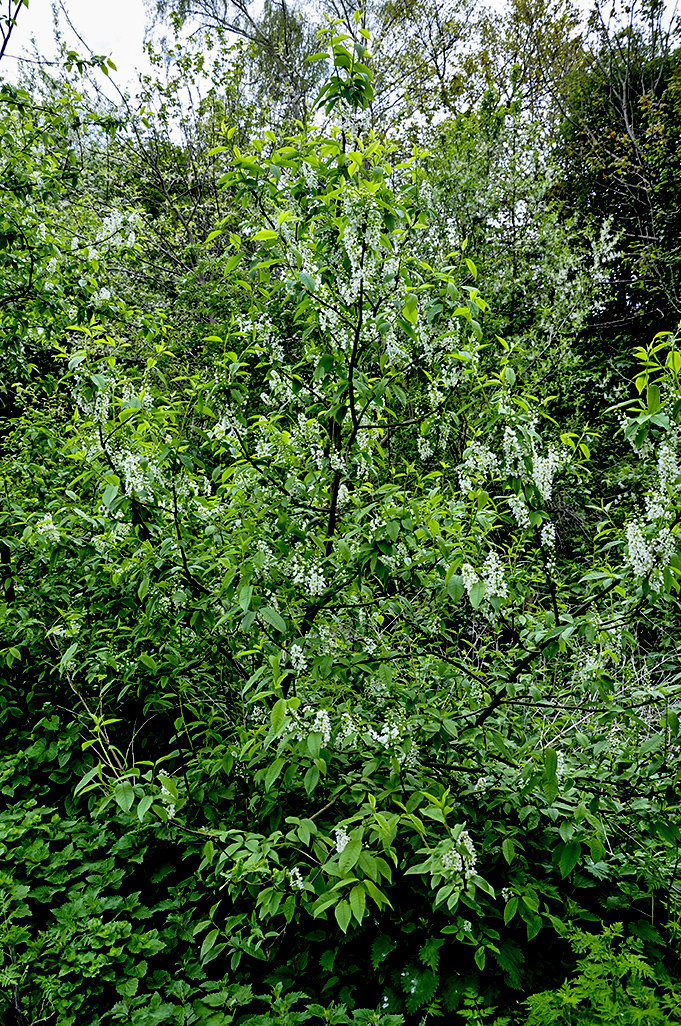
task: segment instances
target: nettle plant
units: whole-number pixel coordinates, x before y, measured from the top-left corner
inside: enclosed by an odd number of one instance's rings
[[[84,331],[59,388],[74,402],[74,417],[61,433],[52,487],[13,506],[24,533],[11,550],[30,617],[4,624],[6,665],[38,651],[43,681],[59,676],[89,735],[84,754],[92,760],[76,787],[131,830],[156,829],[180,849],[197,849],[197,874],[207,898],[194,927],[204,964],[218,959],[234,974],[301,980],[334,998],[373,1004],[377,985],[387,1011],[454,1010],[467,992],[509,993],[561,965],[560,938],[569,923],[598,918],[603,900],[631,910],[661,887],[673,898],[675,771],[668,757],[678,736],[674,688],[660,680],[624,685],[638,616],[673,607],[678,588],[679,354],[671,340],[626,428],[651,462],[651,490],[665,509],[636,527],[607,509],[579,541],[560,511],[581,504],[589,475],[589,446],[551,421],[547,402],[518,388],[509,347],[483,342],[484,302],[464,250],[430,263],[420,257],[429,228],[419,200],[420,158],[391,164],[391,147],[362,126],[371,88],[363,41],[331,36],[334,75],[321,100],[337,122],[278,144],[271,132],[245,155],[233,146],[223,184],[242,205],[243,225],[225,269],[244,297],[209,377],[168,375],[173,365],[162,345],[137,369],[102,332]],[[551,937],[523,968],[525,946],[542,930]],[[631,795],[645,780],[646,799],[632,805]],[[341,943],[352,930],[361,952]]]

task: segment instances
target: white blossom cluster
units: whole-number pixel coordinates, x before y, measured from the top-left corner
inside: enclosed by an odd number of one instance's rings
[[[560,464],[560,458],[557,449],[553,446],[549,446],[545,455],[539,455],[533,447],[532,453],[533,467],[533,476],[534,482],[544,501],[550,501],[552,495],[553,479],[556,470]]]
[[[162,786],[160,794],[161,800],[165,808],[169,820],[174,818],[176,810],[176,807],[169,790],[164,786]]]
[[[383,724],[379,732],[370,727],[367,728],[366,735],[376,744],[383,748],[387,748],[399,744],[402,738],[404,727],[397,719],[390,719]]]
[[[489,599],[493,597],[505,598],[508,594],[508,585],[504,578],[505,569],[503,563],[498,555],[494,550],[489,550],[479,574],[469,563],[464,563],[461,568],[461,573],[466,591],[469,595],[476,584],[483,580],[485,586],[485,598]]]
[[[307,663],[302,646],[294,643],[290,649],[289,656],[293,669],[298,673],[304,673],[307,667]]]
[[[646,537],[644,525],[639,521],[629,522],[626,528],[628,551],[627,559],[637,577],[648,579],[652,588],[659,591],[662,586],[662,572],[669,563],[675,551],[675,538],[668,526],[663,527],[651,537]]]
[[[288,562],[288,570],[292,583],[301,588],[312,597],[322,596],[326,588],[326,581],[321,567],[317,564],[308,565],[295,553]]]
[[[350,839],[346,829],[342,826],[334,828],[336,850],[338,854],[341,854],[349,842]]]
[[[525,530],[529,528],[531,523],[530,518],[530,512],[526,503],[523,493],[516,495],[512,495],[508,497],[508,504],[518,525],[521,530]]]
[[[349,712],[345,711],[342,715],[340,725],[338,729],[334,745],[338,748],[349,748],[355,746],[358,732],[358,729],[352,716]]]
[[[98,235],[97,243],[109,248],[131,248],[135,245],[137,220],[136,215],[128,212],[125,214],[118,210],[113,210],[102,222]]]
[[[143,498],[149,498],[153,493],[153,485],[156,480],[162,487],[165,483],[159,470],[144,457],[139,454],[128,451],[117,459],[123,476],[128,493]]]
[[[463,830],[458,839],[440,858],[444,875],[448,877],[462,876],[467,882],[476,871],[477,857],[474,845],[468,831]]]
[[[556,537],[555,526],[548,521],[543,523],[540,534],[542,546],[549,549],[555,549],[555,539]]]
[[[681,472],[676,453],[668,442],[663,442],[660,446],[658,455],[657,468],[660,484],[660,488],[662,492],[673,491],[676,483],[676,479]]]
[[[60,539],[60,533],[53,521],[52,515],[48,513],[39,520],[35,526],[36,533],[40,536],[45,538],[52,543],[58,543]]]
[[[294,867],[288,871],[289,882],[292,890],[302,891],[304,888],[304,881],[299,867]]]
[[[476,472],[491,473],[497,472],[499,468],[499,462],[497,457],[489,448],[474,440],[466,449],[463,456],[463,462],[458,471],[459,486],[462,492],[472,492],[472,477]]]
[[[322,743],[327,748],[331,739],[332,731],[331,722],[328,711],[323,708],[317,711],[312,728],[312,732],[318,732],[322,734]]]
[[[486,558],[482,568],[482,578],[485,582],[486,586],[486,597],[490,597],[497,596],[504,599],[508,594],[508,586],[504,579],[504,566],[499,556],[494,550],[490,550]]]

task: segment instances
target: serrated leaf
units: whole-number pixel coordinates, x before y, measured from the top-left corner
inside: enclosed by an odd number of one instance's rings
[[[391,937],[386,934],[382,934],[373,941],[371,948],[372,967],[376,970],[383,960],[397,947],[397,943]]]
[[[478,581],[472,586],[469,594],[469,598],[472,606],[476,609],[479,607],[486,593],[486,585],[484,581]]]
[[[273,241],[279,237],[277,232],[270,229],[262,229],[252,236],[253,241]]]

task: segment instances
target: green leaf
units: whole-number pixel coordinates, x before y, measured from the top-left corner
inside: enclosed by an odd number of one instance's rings
[[[408,296],[402,311],[404,318],[410,323],[416,325],[418,318],[418,304],[416,295],[412,293]]]
[[[352,910],[348,901],[343,898],[335,907],[334,912],[336,920],[343,933],[346,934],[352,919]]]
[[[272,241],[279,238],[279,236],[277,232],[270,229],[262,229],[252,236],[253,241]]]
[[[277,758],[268,768],[265,777],[265,790],[269,791],[279,776],[285,764],[285,760],[282,758]]]
[[[272,732],[276,736],[280,731],[284,723],[286,717],[287,705],[286,699],[282,698],[276,702],[271,711],[270,716],[270,723]]]
[[[508,864],[511,864],[515,855],[513,840],[510,838],[506,838],[502,843],[502,852],[504,857]]]
[[[137,807],[137,816],[141,823],[154,800],[151,795],[144,795],[140,800]]]
[[[649,414],[654,415],[661,409],[661,395],[659,386],[655,384],[649,384],[647,388],[647,407]]]
[[[118,781],[114,788],[114,797],[116,802],[125,813],[129,813],[135,798],[133,787],[129,780]]]
[[[260,612],[264,620],[282,634],[286,633],[287,629],[285,621],[277,611],[271,607],[263,607]]]
[[[506,903],[504,910],[504,922],[506,926],[512,921],[518,909],[518,898],[516,895],[512,895]]]
[[[564,845],[560,855],[558,864],[561,875],[565,879],[578,863],[581,853],[581,845],[579,841],[573,840]]]
[[[200,953],[200,959],[202,960],[214,946],[219,935],[219,929],[213,929],[207,934],[202,943]]]
[[[486,593],[486,585],[484,581],[478,581],[472,586],[469,594],[469,598],[472,606],[476,609],[479,607]]]
[[[60,671],[66,669],[71,662],[78,648],[78,642],[73,642],[62,656],[59,663]]]
[[[243,253],[239,252],[232,255],[227,261],[225,265],[224,271],[225,275],[229,274],[232,271],[239,265],[243,258]]]
[[[356,884],[352,889],[350,893],[349,899],[352,912],[358,923],[361,923],[365,911],[366,903],[366,893],[364,887],[360,884]]]
[[[345,846],[339,857],[339,868],[342,873],[347,875],[352,868],[356,865],[359,860],[362,849],[362,841],[358,838],[351,838]]]
[[[114,484],[109,484],[105,489],[102,496],[102,503],[109,509],[111,509],[118,495],[118,486]]]
[[[454,603],[458,603],[464,594],[464,583],[462,575],[453,575],[447,583],[447,590],[450,597]]]

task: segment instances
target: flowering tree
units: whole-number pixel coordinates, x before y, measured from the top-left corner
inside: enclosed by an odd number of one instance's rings
[[[641,460],[646,487],[640,511],[593,502],[589,444],[551,420],[549,402],[520,387],[508,346],[484,340],[486,306],[464,243],[440,252],[428,224],[428,191],[418,152],[405,162],[363,125],[372,87],[362,33],[329,38],[334,72],[319,101],[333,121],[280,143],[271,132],[245,152],[226,141],[214,155],[229,161],[221,185],[242,211],[238,234],[231,219],[213,230],[229,247],[224,269],[237,297],[208,373],[187,373],[159,335],[133,354],[104,326],[91,322],[61,341],[57,412],[29,403],[5,441],[5,478],[24,468],[6,506],[2,715],[12,730],[12,801],[64,787],[69,799],[52,821],[42,807],[11,822],[11,872],[4,890],[7,997],[27,1013],[57,1002],[89,1023],[104,1011],[141,1021],[178,1021],[191,1002],[197,1020],[230,1022],[237,1005],[254,1012],[252,987],[275,986],[269,1012],[253,1022],[283,1021],[298,999],[314,998],[298,1020],[348,1021],[334,1003],[380,1007],[360,1021],[391,1022],[441,1011],[483,1021],[490,1002],[518,1020],[518,996],[562,981],[569,930],[602,919],[605,906],[644,936],[654,956],[659,936],[640,932],[651,902],[675,911],[678,721],[673,642],[652,648],[638,624],[666,630],[677,614],[681,354],[669,336],[640,353],[639,400],[625,404],[623,430]],[[72,855],[63,853],[67,816],[81,851],[106,848],[88,921],[77,918],[83,892],[54,882]],[[170,867],[151,874],[147,911],[159,928],[142,928],[139,892],[125,885],[136,859]],[[30,929],[15,924],[47,892],[57,911]],[[63,964],[73,965],[74,990],[53,982]],[[21,861],[39,837],[51,858]],[[133,966],[142,949],[149,964],[150,986]],[[83,811],[89,801],[99,832],[94,838]],[[31,739],[19,721],[29,703]]]

